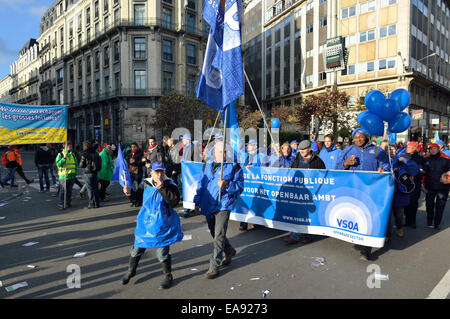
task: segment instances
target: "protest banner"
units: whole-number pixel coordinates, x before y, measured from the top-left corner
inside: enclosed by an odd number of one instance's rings
[[[244,167],[244,190],[237,200],[235,209],[230,215],[230,219],[234,220],[263,225],[268,227],[287,231],[328,236],[349,242],[366,246],[383,247],[385,240],[385,235],[391,207],[394,189],[394,181],[390,173],[381,174],[373,172],[291,169],[264,167]],[[202,174],[203,163],[182,162],[183,196],[183,204],[185,208],[194,209],[193,199]]]
[[[44,106],[26,105],[12,104],[0,102],[0,145],[36,144],[53,143],[63,143],[67,141],[67,129],[68,113],[66,106]]]

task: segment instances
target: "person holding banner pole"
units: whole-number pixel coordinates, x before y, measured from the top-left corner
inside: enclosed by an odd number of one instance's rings
[[[385,151],[378,147],[371,144],[368,135],[369,135],[363,128],[357,128],[352,133],[353,144],[343,150],[342,154],[336,165],[336,170],[370,171],[382,173],[385,171],[390,171],[391,167],[389,159]],[[366,261],[370,260],[370,256],[372,248],[368,246],[354,245],[355,249],[360,251],[360,259]]]
[[[236,252],[227,239],[226,235],[230,213],[234,208],[237,197],[241,194],[244,189],[244,180],[243,171],[238,163],[224,163],[224,158],[226,158],[226,151],[224,142],[220,141],[215,144],[213,152],[214,160],[204,164],[204,169],[194,197],[195,209],[196,214],[203,214],[206,218],[209,230],[213,239],[214,250],[210,260],[209,269],[205,275],[207,279],[214,279],[220,274],[219,267],[229,265]],[[219,202],[219,191],[221,195]],[[223,164],[223,174],[221,167]]]

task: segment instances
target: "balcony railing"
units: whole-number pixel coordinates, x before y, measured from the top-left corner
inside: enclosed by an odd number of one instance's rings
[[[92,103],[94,103],[106,100],[113,98],[130,97],[139,97],[160,96],[164,96],[175,93],[180,95],[184,95],[194,97],[195,93],[177,90],[173,90],[150,88],[145,89],[127,88],[122,88],[120,89],[111,90],[105,93],[92,95],[85,98],[79,99],[74,99],[73,103],[71,103],[71,107],[76,107]]]

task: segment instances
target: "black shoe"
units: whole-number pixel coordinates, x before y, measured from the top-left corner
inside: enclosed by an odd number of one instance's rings
[[[160,285],[159,289],[169,289],[173,281],[173,277],[171,273],[171,257],[163,262],[162,263],[164,275],[164,278]]]
[[[435,225],[434,227],[436,230],[440,230],[440,229],[439,225]]]
[[[208,270],[208,271],[205,275],[206,278],[209,279],[213,279],[219,276],[220,273],[219,270],[215,269],[211,270]]]
[[[16,185],[11,185],[11,187],[15,187],[13,188],[18,187],[17,183]]]
[[[236,254],[236,250],[233,250],[230,255],[225,254],[225,257],[222,262],[222,266],[227,266],[231,264],[232,259]]]
[[[33,177],[31,180],[26,180],[26,183],[29,184],[33,183],[34,181]]]
[[[0,186],[3,188],[6,186],[0,181]]]
[[[137,256],[139,257],[130,257],[129,264],[129,268],[127,272],[123,277],[122,280],[122,284],[125,285],[129,282],[130,279],[136,275],[136,272],[137,266],[141,257],[142,256]]]
[[[7,182],[2,184],[5,186],[9,186],[11,185]]]

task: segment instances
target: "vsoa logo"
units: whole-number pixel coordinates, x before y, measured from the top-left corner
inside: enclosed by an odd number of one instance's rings
[[[369,210],[364,203],[354,198],[348,197],[341,197],[329,206],[326,211],[326,220],[328,225],[344,230],[364,234],[370,234],[372,230],[371,215]]]
[[[343,219],[341,219],[337,218],[337,222],[339,227],[348,229],[354,231],[359,232],[358,223],[350,220],[350,221]]]

